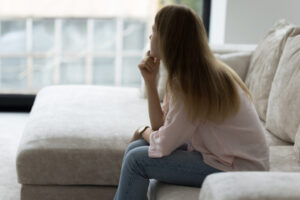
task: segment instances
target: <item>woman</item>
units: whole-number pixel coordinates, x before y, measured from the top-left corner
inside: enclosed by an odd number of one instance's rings
[[[164,7],[156,14],[151,37],[151,48],[146,57],[138,66],[145,81],[148,97],[148,104],[151,127],[144,126],[136,131],[124,155],[118,189],[115,198],[124,200],[131,199],[137,200],[146,198],[149,180],[153,178],[166,183],[200,187],[208,174],[230,171],[262,171],[269,170],[269,153],[262,127],[255,109],[250,92],[235,72],[226,65],[215,58],[209,47],[204,27],[201,20],[194,11],[186,7],[173,5]],[[162,107],[159,100],[157,88],[157,76],[161,60],[164,64],[168,75],[165,95]]]

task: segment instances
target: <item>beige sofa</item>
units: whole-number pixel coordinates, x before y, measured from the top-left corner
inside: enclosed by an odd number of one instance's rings
[[[147,105],[147,101],[139,89],[135,88],[97,86],[86,85],[47,86],[38,92],[21,140],[16,157],[18,180],[22,187],[21,194],[22,200],[87,200],[112,199],[114,195],[118,182],[123,153],[134,130],[142,124],[149,124]],[[300,29],[295,26],[284,21],[279,21],[270,30],[257,46],[240,46],[226,45],[212,48],[217,57],[222,60],[235,70],[245,82],[252,93],[255,100],[255,105],[262,124],[265,128],[265,133],[270,149],[270,172],[229,172],[210,175],[206,178],[201,188],[174,185],[152,180],[148,192],[148,199],[169,200],[189,199],[212,200],[272,199],[300,199],[300,193],[298,189],[300,182],[300,75]],[[164,82],[163,70],[161,71],[160,85]],[[160,93],[162,98],[164,92],[160,86]]]

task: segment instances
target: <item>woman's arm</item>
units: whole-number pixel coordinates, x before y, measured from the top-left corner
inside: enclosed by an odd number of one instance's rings
[[[145,130],[145,131],[142,135],[145,140],[149,143],[149,157],[155,158],[164,156],[168,155],[178,147],[186,142],[190,140],[193,134],[199,126],[198,122],[192,124],[188,118],[186,108],[182,99],[176,99],[177,106],[172,102],[174,101],[170,102],[169,110],[166,117],[166,121],[164,125],[157,130],[153,131],[149,128]]]
[[[157,89],[156,84],[148,82],[145,82],[146,87],[147,91],[148,103],[148,108],[149,116],[151,124],[152,130],[158,130],[164,123],[164,114],[162,110],[161,106]]]
[[[154,130],[158,130],[164,123],[164,114],[161,107],[158,93],[157,88],[157,81],[160,63],[160,60],[156,58],[150,56],[150,51],[148,51],[146,56],[141,62],[138,66],[145,81],[148,99],[148,106],[149,116],[151,124],[152,129]]]

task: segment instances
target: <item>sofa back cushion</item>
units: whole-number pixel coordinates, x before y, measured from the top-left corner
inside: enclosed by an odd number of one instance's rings
[[[272,27],[264,38],[259,43],[251,58],[249,67],[248,72],[246,76],[245,82],[247,86],[252,94],[255,101],[254,102],[255,106],[260,118],[265,121],[268,103],[268,99],[271,87],[272,82],[277,68],[279,61],[286,39],[294,26],[283,20],[280,20]]]
[[[238,53],[220,54],[215,54],[215,57],[223,62],[233,69],[239,76],[244,82],[248,68],[250,61],[250,57],[251,59],[252,52],[236,52]]]
[[[295,138],[298,127],[300,123],[300,27],[296,27],[298,28],[294,28],[287,40],[274,79],[270,93],[267,112],[266,124],[266,128],[274,134],[284,140],[290,142],[295,142]]]
[[[294,149],[295,150],[297,159],[300,161],[300,125],[299,125],[296,136],[295,140]]]

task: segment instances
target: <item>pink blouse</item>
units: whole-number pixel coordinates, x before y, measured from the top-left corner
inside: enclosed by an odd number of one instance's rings
[[[182,100],[178,98],[179,106],[175,108],[172,101],[172,96],[166,95],[163,102],[162,109],[165,115],[164,125],[150,134],[149,157],[157,158],[169,155],[178,147],[188,142],[188,151],[196,151],[201,152],[204,162],[213,167],[223,171],[262,171],[269,170],[269,149],[266,142],[263,128],[261,124],[257,113],[253,104],[242,89],[238,85],[241,102],[239,111],[235,116],[227,119],[221,124],[217,125],[211,122],[202,123],[200,121],[193,125],[187,118],[186,110]]]

